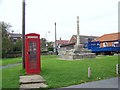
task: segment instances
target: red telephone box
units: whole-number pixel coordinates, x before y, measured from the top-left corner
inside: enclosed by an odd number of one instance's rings
[[[26,34],[25,37],[25,64],[26,74],[40,74],[41,69],[40,58],[40,35],[35,33],[29,33],[31,34]]]

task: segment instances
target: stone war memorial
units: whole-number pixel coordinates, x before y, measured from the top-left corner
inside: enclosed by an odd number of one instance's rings
[[[85,48],[84,49],[82,44],[80,44],[79,28],[79,16],[77,16],[77,43],[75,44],[73,49],[67,50],[59,50],[59,57],[63,60],[80,60],[84,58],[95,58],[96,57],[95,53],[92,53],[91,50],[89,50]]]

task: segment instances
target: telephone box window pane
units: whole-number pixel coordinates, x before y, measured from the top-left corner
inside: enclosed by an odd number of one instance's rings
[[[37,67],[37,42],[31,42],[33,41],[29,42],[29,53],[30,51],[29,56],[29,68],[32,69],[36,69]]]
[[[34,42],[30,42],[29,47],[29,51],[34,52],[36,52],[37,48],[37,45],[36,44],[38,43]]]

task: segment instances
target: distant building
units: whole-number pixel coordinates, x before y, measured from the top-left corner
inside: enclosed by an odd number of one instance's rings
[[[69,40],[56,40],[56,44],[59,49],[61,45],[64,45],[69,44]]]
[[[14,42],[12,43],[16,43],[17,40],[21,40],[22,38],[22,34],[13,33],[9,33],[9,36],[8,37]]]
[[[87,41],[91,41],[94,40],[98,38],[98,36],[90,36],[84,35],[80,35],[80,44],[83,44],[89,42]],[[73,35],[70,40],[70,43],[76,43],[77,41],[77,35]]]
[[[46,40],[45,38],[41,38],[40,40],[41,46],[40,44],[41,48],[41,51],[43,51],[47,49],[47,45]]]
[[[77,35],[73,35],[70,39],[70,40],[67,44],[61,45],[61,48],[70,49],[72,49],[76,43],[77,41]],[[80,44],[82,44],[84,48],[84,44],[88,42],[89,41],[95,40],[99,37],[97,36],[92,36],[80,35]]]
[[[100,41],[100,47],[104,47],[115,46],[120,46],[120,32],[115,33],[105,34],[103,35],[94,41]]]

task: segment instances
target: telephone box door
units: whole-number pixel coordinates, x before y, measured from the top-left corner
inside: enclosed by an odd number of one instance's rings
[[[29,74],[39,74],[40,72],[40,39],[39,38],[35,38],[35,37],[34,35],[32,39],[31,37],[32,37],[31,35],[29,39],[29,35],[27,38],[26,36],[26,66],[25,64],[26,68],[26,73]]]

